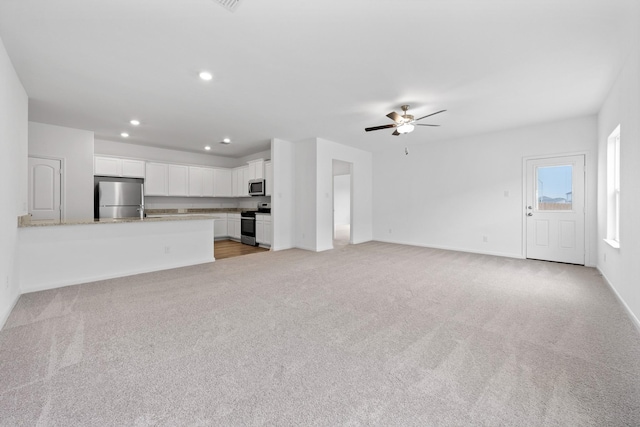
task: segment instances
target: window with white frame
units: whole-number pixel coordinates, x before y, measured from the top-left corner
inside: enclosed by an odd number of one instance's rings
[[[609,137],[607,144],[607,234],[606,241],[614,247],[619,247],[620,243],[620,149],[620,126],[619,124]]]

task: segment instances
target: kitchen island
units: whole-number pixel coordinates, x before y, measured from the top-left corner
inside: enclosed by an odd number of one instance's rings
[[[24,293],[136,274],[210,262],[214,262],[213,249],[214,220],[209,216],[197,216],[181,217],[174,217],[113,219],[68,221],[56,223],[48,222],[21,222],[18,232],[19,273],[20,291]]]

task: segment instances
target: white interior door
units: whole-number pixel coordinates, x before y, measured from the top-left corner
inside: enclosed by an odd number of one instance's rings
[[[61,217],[61,161],[49,159],[33,157],[28,157],[28,167],[29,171],[28,180],[29,195],[28,200],[28,211],[32,216],[32,220],[47,221],[60,221]]]
[[[526,197],[526,257],[528,258],[584,265],[585,225],[585,185],[584,168],[585,160],[583,155],[527,160],[526,165],[527,170]]]

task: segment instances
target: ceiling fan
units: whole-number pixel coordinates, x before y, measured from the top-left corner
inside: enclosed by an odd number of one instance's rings
[[[396,123],[391,124],[365,128],[365,132],[391,128],[396,128],[392,134],[392,135],[396,136],[409,133],[413,131],[415,126],[431,126],[436,127],[440,125],[426,124],[415,123],[423,119],[447,111],[445,110],[441,110],[431,114],[415,119],[413,115],[408,114],[409,105],[402,105],[401,108],[404,114],[400,115],[394,111],[386,115]]]

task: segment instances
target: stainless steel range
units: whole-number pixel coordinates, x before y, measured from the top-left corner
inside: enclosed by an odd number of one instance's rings
[[[241,212],[241,243],[257,247],[256,236],[256,213],[271,213],[271,208],[270,203],[258,203],[257,210],[250,210]]]

